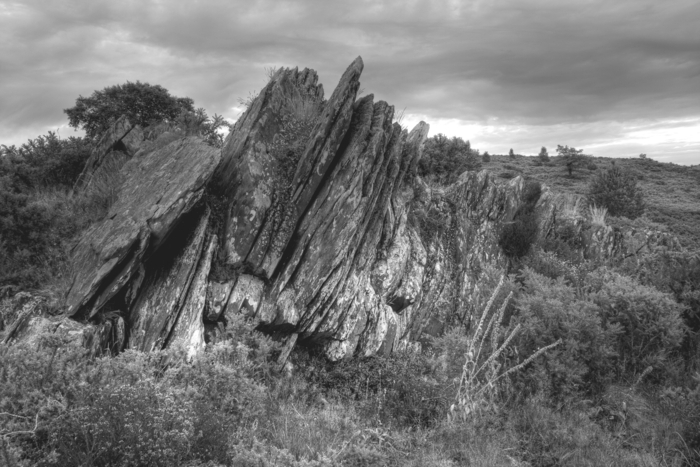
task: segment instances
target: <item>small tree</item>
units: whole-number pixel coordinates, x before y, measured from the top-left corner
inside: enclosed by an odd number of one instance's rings
[[[482,156],[482,162],[486,163],[490,162],[491,158],[489,152],[487,151],[485,151]]]
[[[155,122],[174,121],[183,111],[190,112],[195,112],[193,99],[187,98],[180,98],[170,95],[166,89],[158,85],[153,85],[136,81],[135,83],[129,82],[125,84],[106,87],[102,90],[96,91],[89,97],[80,96],[76,101],[76,106],[64,110],[68,117],[70,127],[81,128],[86,131],[86,136],[91,139],[97,138],[108,129],[110,125],[122,115],[126,115],[130,122],[145,127]]]
[[[638,156],[642,159],[646,159],[647,158],[647,154],[646,153],[642,153]]]
[[[568,171],[569,176],[572,176],[574,168],[580,166],[587,165],[589,161],[590,156],[583,154],[583,150],[578,150],[573,147],[564,146],[558,145],[557,150],[558,155],[562,157],[564,161]]]
[[[622,216],[633,219],[641,215],[644,210],[644,200],[643,194],[637,185],[637,181],[633,175],[616,166],[614,166],[605,172],[601,172],[592,181],[589,188],[589,198],[592,203],[598,206],[603,206],[607,208],[610,215],[615,216]]]
[[[515,157],[516,157],[514,152],[512,148],[509,151],[509,157],[513,159],[515,159]]]
[[[542,147],[538,155],[539,160],[543,163],[545,163],[549,162],[550,159],[546,147]]]

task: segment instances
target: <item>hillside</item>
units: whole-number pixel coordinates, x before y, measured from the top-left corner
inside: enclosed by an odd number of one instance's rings
[[[369,95],[358,97],[364,62],[357,57],[327,99],[315,70],[279,69],[222,141],[189,109],[180,119],[138,124],[126,115],[106,120],[106,129],[92,141],[52,142],[62,157],[53,159],[32,147],[3,155],[0,191],[4,269],[0,326],[0,456],[8,465],[146,465],[231,466],[692,465],[700,459],[700,339],[700,257],[698,253],[698,170],[639,160],[614,161],[635,174],[646,195],[647,214],[635,220],[598,218],[584,209],[589,180],[613,161],[595,158],[595,169],[577,169],[570,178],[555,157],[548,165],[535,165],[532,158],[497,156],[480,166],[467,142],[428,136],[429,125],[423,121],[410,131],[394,121],[394,107]],[[58,167],[70,167],[58,181],[50,183]]]
[[[506,178],[519,175],[536,180],[551,187],[554,191],[587,196],[590,181],[601,171],[611,168],[614,164],[635,174],[639,185],[643,191],[647,205],[644,222],[655,224],[655,228],[668,231],[677,236],[680,242],[688,248],[700,248],[700,166],[681,166],[670,163],[661,163],[651,159],[616,159],[596,157],[591,158],[595,169],[582,167],[575,171],[573,177],[569,177],[564,166],[559,157],[551,157],[551,162],[543,165],[537,164],[537,158],[517,155],[514,159],[504,155],[492,155],[490,162],[483,163],[483,168],[492,172],[499,177]]]

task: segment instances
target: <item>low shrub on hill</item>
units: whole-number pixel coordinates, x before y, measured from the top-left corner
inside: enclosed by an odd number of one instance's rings
[[[632,173],[622,170],[620,167],[615,166],[604,172],[600,172],[592,181],[589,188],[589,198],[593,204],[607,208],[610,216],[623,216],[632,219],[640,216],[644,211],[644,199],[643,194],[637,185],[637,178]]]

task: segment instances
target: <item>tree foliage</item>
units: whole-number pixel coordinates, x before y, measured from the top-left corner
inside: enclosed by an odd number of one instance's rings
[[[589,188],[589,198],[591,202],[598,206],[602,206],[607,207],[610,215],[618,217],[622,216],[632,219],[639,217],[644,211],[644,197],[642,192],[637,185],[637,181],[633,175],[617,166],[615,166],[604,172],[600,172],[592,181]]]
[[[584,154],[582,149],[578,150],[573,147],[565,146],[558,145],[556,150],[558,155],[563,158],[568,171],[569,176],[573,176],[573,170],[576,168],[588,163],[590,156]]]
[[[193,99],[187,98],[180,98],[170,95],[168,90],[159,85],[138,82],[128,82],[124,84],[109,86],[101,90],[97,90],[89,97],[80,96],[76,101],[76,106],[64,110],[69,119],[69,123],[71,127],[84,129],[88,138],[92,139],[100,136],[115,121],[122,115],[126,115],[130,122],[145,127],[155,122],[171,121],[177,118],[182,111],[195,112]]]
[[[0,150],[0,265],[0,287],[9,284],[34,288],[53,275],[64,254],[63,243],[78,231],[80,222],[72,211],[74,201],[65,195],[77,178],[90,154],[90,144],[83,138],[60,139],[54,132],[29,141],[21,146],[3,146]]]
[[[543,163],[547,163],[550,160],[548,152],[546,147],[543,146],[540,151],[538,155],[539,160]]]
[[[19,147],[3,145],[0,151],[0,176],[5,178],[4,186],[7,190],[10,184],[14,192],[25,191],[30,188],[36,188],[59,185],[71,187],[81,172],[86,161],[90,155],[91,147],[87,139],[76,137],[61,140],[55,132],[49,132],[48,135],[42,136],[29,140]]]
[[[432,178],[439,183],[445,184],[454,183],[463,172],[471,170],[479,170],[481,166],[478,151],[472,150],[470,142],[458,137],[449,138],[443,134],[439,134],[427,139],[424,146],[423,155],[419,164],[419,174],[425,178]]]

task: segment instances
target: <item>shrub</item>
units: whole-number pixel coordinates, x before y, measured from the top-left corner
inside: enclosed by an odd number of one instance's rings
[[[269,393],[261,383],[269,373],[268,353],[272,348],[269,338],[252,333],[249,325],[233,323],[231,342],[213,345],[188,364],[183,353],[176,350],[150,353],[127,351],[114,358],[89,359],[83,349],[53,334],[40,337],[38,346],[23,344],[0,348],[0,412],[12,417],[0,416],[0,435],[10,432],[25,431],[9,438],[12,455],[28,461],[30,465],[99,465],[122,466],[151,465],[182,465],[190,461],[227,463],[229,438],[247,436],[242,428],[263,420],[270,407]]]
[[[0,177],[7,177],[5,184],[5,189],[11,189],[17,192],[25,192],[32,189],[58,185],[71,188],[82,171],[85,163],[90,155],[92,148],[88,139],[72,137],[65,139],[61,139],[52,131],[48,135],[42,136],[29,140],[18,148],[14,146],[8,147],[4,145],[0,151]]]
[[[634,219],[640,216],[644,211],[644,198],[642,192],[637,186],[637,182],[634,176],[618,167],[615,166],[610,169],[600,173],[594,178],[589,187],[589,198],[591,202],[599,206],[606,207],[610,215],[617,217],[622,216]]]
[[[485,151],[482,156],[482,161],[483,163],[487,163],[491,161],[491,157],[487,150]]]
[[[601,268],[589,274],[587,279],[591,299],[599,307],[602,319],[610,326],[620,327],[621,331],[616,341],[616,351],[620,358],[618,368],[622,372],[641,373],[648,367],[663,371],[669,363],[669,355],[679,347],[683,340],[686,330],[682,317],[683,307],[669,295],[661,292],[652,287],[642,285],[633,279],[619,274],[605,268]]]
[[[538,158],[541,163],[546,163],[550,162],[550,158],[547,150],[546,147],[542,147],[538,155]]]
[[[346,400],[359,400],[361,413],[384,424],[415,427],[431,426],[442,418],[446,410],[453,388],[438,383],[433,374],[433,367],[428,356],[410,353],[402,353],[386,357],[376,356],[359,360],[345,361],[330,365],[316,366],[307,369],[306,377],[326,392]]]
[[[424,145],[422,157],[419,163],[418,172],[421,177],[435,179],[438,183],[445,184],[454,183],[463,172],[471,170],[479,170],[481,166],[477,151],[472,150],[469,142],[457,137],[449,138],[442,134],[427,139]]]
[[[569,398],[581,391],[599,391],[610,376],[614,365],[616,336],[622,331],[621,325],[608,323],[601,318],[599,306],[588,298],[577,296],[577,289],[565,283],[563,278],[549,279],[525,267],[521,279],[524,285],[524,293],[517,301],[516,314],[512,320],[523,328],[514,342],[521,355],[529,355],[561,338],[562,344],[532,364],[528,371],[515,376],[516,385],[525,394],[539,391],[556,401]]]

